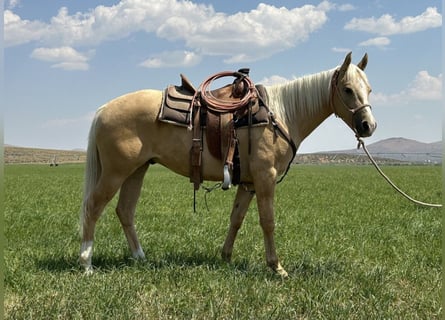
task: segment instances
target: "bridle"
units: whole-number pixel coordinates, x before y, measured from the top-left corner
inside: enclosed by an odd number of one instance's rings
[[[345,103],[342,97],[339,92],[338,85],[338,78],[340,73],[340,69],[336,69],[332,77],[331,81],[330,100],[329,102],[335,116],[339,117],[345,121],[356,134],[358,134],[356,129],[354,125],[354,118],[357,113],[364,108],[369,107],[372,111],[372,106],[369,104],[364,104],[352,109]],[[343,105],[351,114],[351,119],[345,119],[336,111],[334,101],[334,97],[336,94]]]

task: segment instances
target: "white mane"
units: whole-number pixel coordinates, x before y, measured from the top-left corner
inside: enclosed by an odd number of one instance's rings
[[[336,68],[311,75],[301,77],[283,84],[266,87],[269,97],[269,108],[275,113],[278,118],[287,123],[292,123],[297,116],[308,117],[312,116],[318,112],[324,106],[329,103],[331,79]]]

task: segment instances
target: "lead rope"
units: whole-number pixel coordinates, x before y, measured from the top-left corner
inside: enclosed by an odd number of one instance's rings
[[[357,137],[358,142],[357,149],[360,149],[361,146],[365,152],[373,165],[386,181],[397,191],[403,196],[412,202],[418,205],[429,207],[441,208],[443,204],[435,204],[427,203],[420,201],[417,200],[411,197],[404,192],[399,188],[385,175],[371,155],[367,149],[363,140],[359,137]]]

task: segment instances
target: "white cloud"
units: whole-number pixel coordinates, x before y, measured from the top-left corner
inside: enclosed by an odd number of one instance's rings
[[[325,1],[318,6],[306,5],[300,8],[288,9],[283,7],[279,8],[261,3],[254,9],[248,12],[241,12],[231,15],[216,12],[207,8],[201,15],[195,14],[196,18],[192,19],[182,12],[177,16],[172,16],[162,22],[156,30],[156,34],[160,37],[172,41],[180,40],[184,41],[187,47],[199,52],[204,55],[217,56],[226,56],[225,63],[249,62],[262,59],[296,45],[306,40],[311,33],[319,29],[327,20],[326,11],[329,3]]]
[[[57,48],[39,48],[35,49],[31,55],[32,57],[40,60],[52,62],[61,60],[68,61],[83,61],[83,62],[87,61],[87,58],[78,52],[74,49],[70,47],[61,47]]]
[[[398,93],[391,94],[377,93],[372,93],[372,102],[376,104],[384,105],[405,104],[414,100],[417,101],[440,101],[442,98],[442,74],[440,74],[436,77],[431,75],[426,71],[419,71],[413,81],[409,84],[407,88]]]
[[[20,17],[9,10],[4,10],[4,41],[5,47],[15,46],[27,43],[32,41],[39,40],[45,34],[47,25],[43,22],[37,21],[22,20]]]
[[[35,48],[31,54],[31,57],[43,61],[56,63],[51,66],[55,68],[60,68],[66,70],[88,70],[89,66],[88,61],[94,53],[92,51],[87,54],[81,53],[70,47],[64,46],[65,47],[51,48]]]
[[[105,41],[116,40],[126,37],[132,33],[142,31],[156,33],[158,29],[162,30],[162,26],[169,23],[169,17],[184,17],[197,24],[193,21],[202,22],[216,14],[211,6],[198,5],[188,1],[186,2],[174,0],[169,1],[147,0],[123,0],[112,6],[99,6],[86,12],[77,12],[71,15],[66,7],[60,8],[56,16],[52,17],[49,22],[44,22],[24,20],[9,10],[5,10],[5,41],[8,47],[24,43],[26,41],[13,41],[20,35],[31,32],[30,24],[36,24],[33,29],[39,31],[38,35],[34,35],[31,40],[38,40],[48,46],[78,46],[97,45]],[[187,32],[189,30],[181,29],[180,34]],[[26,39],[31,38],[29,35]]]
[[[398,34],[404,34],[413,33],[439,27],[442,25],[442,16],[435,7],[428,7],[423,13],[417,16],[408,16],[396,21],[393,16],[386,14],[377,19],[375,17],[367,18],[354,18],[343,27],[347,30],[352,30],[361,31],[384,36]]]
[[[284,77],[278,75],[274,75],[272,76],[263,78],[259,83],[266,86],[270,86],[284,83],[290,81],[290,80]]]
[[[54,64],[50,67],[55,68],[57,68],[65,70],[80,70],[85,71],[89,69],[89,64],[84,62],[61,62],[59,63]]]
[[[96,111],[92,111],[78,117],[68,118],[60,118],[52,119],[47,121],[40,126],[43,128],[60,128],[73,127],[77,127],[80,125],[90,124],[92,121],[96,113]]]
[[[181,41],[189,51],[196,52],[200,55],[223,56],[226,62],[244,62],[262,59],[306,41],[311,33],[321,28],[327,20],[326,13],[334,7],[329,1],[323,1],[318,6],[310,5],[289,9],[261,3],[253,10],[230,15],[222,12],[216,12],[211,5],[196,4],[191,1],[123,0],[112,6],[99,6],[87,12],[70,14],[67,8],[61,8],[56,16],[52,17],[48,23],[25,20],[11,11],[5,10],[5,46],[13,46],[33,41],[37,41],[48,47],[60,47],[95,46],[105,41],[121,39],[137,32],[155,33],[158,37],[170,41]]]
[[[337,47],[333,47],[331,50],[334,52],[343,53],[348,53],[352,51],[350,48]]]
[[[439,74],[438,77],[431,76],[427,71],[420,71],[416,76],[414,80],[410,85],[407,91],[408,96],[418,100],[440,100],[442,97],[442,74]]]
[[[8,8],[12,9],[18,6],[19,6],[21,1],[19,0],[9,0]]]
[[[140,64],[141,66],[149,68],[175,67],[177,66],[188,67],[196,65],[201,61],[201,57],[197,54],[193,52],[187,51],[173,51],[169,52],[165,52],[151,56],[151,57]]]
[[[390,44],[391,42],[389,38],[385,37],[375,37],[377,38],[372,38],[363,42],[359,43],[359,46],[374,46],[382,48]]]
[[[356,9],[356,7],[354,5],[350,4],[341,4],[343,5],[338,5],[337,8],[338,10],[343,12],[347,11],[351,11]]]

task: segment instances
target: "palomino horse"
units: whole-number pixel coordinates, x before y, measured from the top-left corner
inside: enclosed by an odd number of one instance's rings
[[[134,223],[135,210],[145,173],[151,164],[158,163],[183,176],[189,176],[190,170],[189,158],[192,141],[192,131],[160,122],[158,116],[163,96],[162,90],[142,90],[121,96],[105,104],[97,111],[90,130],[87,157],[83,206],[81,216],[82,239],[80,257],[80,262],[87,272],[92,272],[93,239],[96,224],[105,206],[120,189],[119,199],[116,210],[134,258],[144,259],[145,257],[136,233]],[[333,113],[340,118],[360,137],[370,137],[377,126],[367,98],[371,90],[364,72],[367,62],[367,55],[356,65],[351,64],[351,52],[340,67],[290,81],[284,84],[266,87],[269,98],[269,109],[297,146],[322,122]],[[247,130],[238,129],[241,169],[241,183],[238,187],[230,219],[230,226],[222,251],[223,260],[230,261],[235,239],[252,198],[256,195],[261,226],[263,231],[267,265],[278,275],[288,276],[277,257],[274,240],[274,195],[277,178],[284,173],[290,160],[295,155],[289,143],[271,124],[259,127],[253,127],[250,132],[251,138],[250,155],[247,150]],[[204,180],[219,181],[223,179],[223,162],[212,157],[205,144],[202,159]]]

